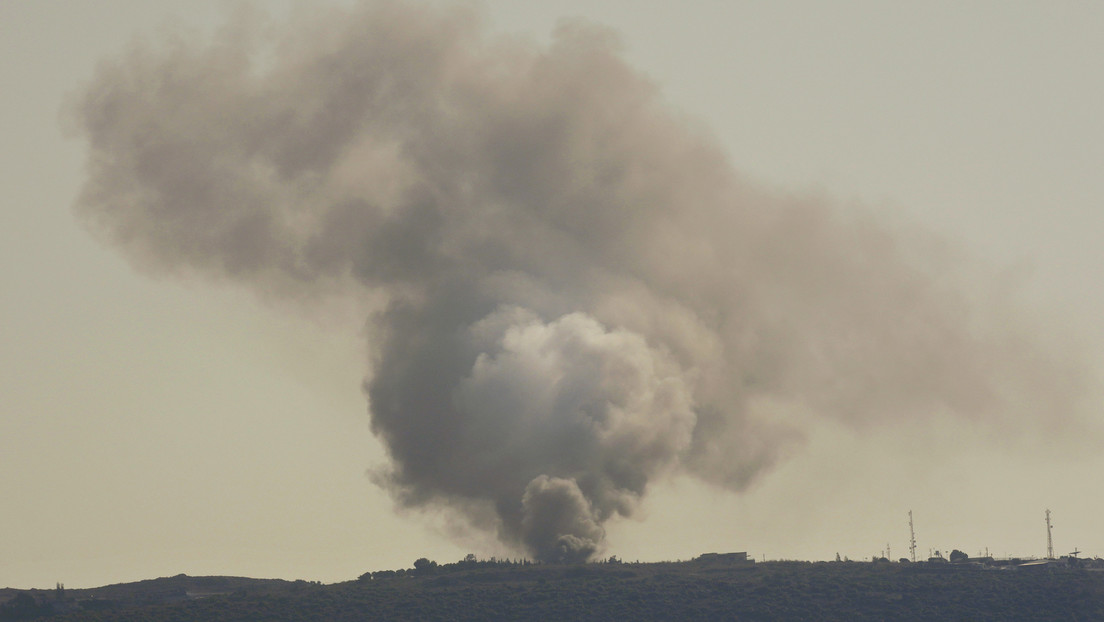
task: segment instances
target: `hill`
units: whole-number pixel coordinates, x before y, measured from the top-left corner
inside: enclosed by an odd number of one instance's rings
[[[59,612],[48,619],[63,621],[397,620],[622,619],[647,620],[693,619],[766,620],[928,620],[935,619],[1014,620],[1042,619],[1069,620],[1104,619],[1104,571],[1061,567],[1001,570],[965,564],[838,562],[795,562],[739,563],[699,560],[688,562],[630,564],[543,565],[470,561],[440,566],[420,559],[416,569],[367,573],[358,580],[329,585],[313,583],[214,577],[178,577],[86,590],[70,590],[60,596]],[[16,595],[27,605],[27,594],[45,615],[55,590],[39,590]],[[0,619],[17,619],[10,610],[0,610]],[[86,592],[103,595],[88,601]]]

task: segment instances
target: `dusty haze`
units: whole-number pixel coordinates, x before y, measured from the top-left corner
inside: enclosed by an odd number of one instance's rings
[[[229,280],[276,299],[353,296],[369,299],[366,390],[374,431],[390,453],[390,463],[375,476],[406,507],[447,506],[511,546],[542,560],[578,561],[601,554],[606,520],[630,515],[652,482],[678,470],[741,491],[801,443],[803,421],[823,417],[859,427],[902,418],[961,416],[1012,434],[1048,417],[1078,414],[1087,381],[1082,362],[1066,355],[1014,306],[1014,296],[940,240],[848,207],[759,187],[733,170],[708,134],[665,104],[655,85],[624,63],[612,32],[588,23],[564,22],[548,46],[484,33],[478,13],[371,2],[350,10],[334,9],[292,29],[245,12],[211,40],[182,34],[157,43],[135,43],[122,57],[106,61],[64,113],[89,144],[87,182],[75,210],[88,227],[146,271]]]

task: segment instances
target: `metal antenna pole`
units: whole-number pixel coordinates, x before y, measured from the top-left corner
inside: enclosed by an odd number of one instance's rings
[[[1047,539],[1047,559],[1054,559],[1052,539],[1052,525],[1050,516],[1051,512],[1048,508],[1046,511]]]
[[[916,563],[916,543],[913,520],[913,513],[910,509],[909,514],[910,542],[910,546],[909,548],[911,556],[911,561]]]

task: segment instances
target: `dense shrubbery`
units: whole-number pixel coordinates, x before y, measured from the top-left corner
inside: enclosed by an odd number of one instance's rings
[[[55,612],[50,604],[27,593],[20,593],[0,605],[0,620],[26,620],[39,618],[51,615]]]

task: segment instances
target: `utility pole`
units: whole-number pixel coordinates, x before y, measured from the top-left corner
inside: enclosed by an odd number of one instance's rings
[[[1047,536],[1047,559],[1054,559],[1052,539],[1052,525],[1050,516],[1051,512],[1048,508],[1045,513],[1046,514]]]
[[[911,561],[916,563],[916,542],[913,521],[913,514],[911,509],[909,512],[910,544]]]

